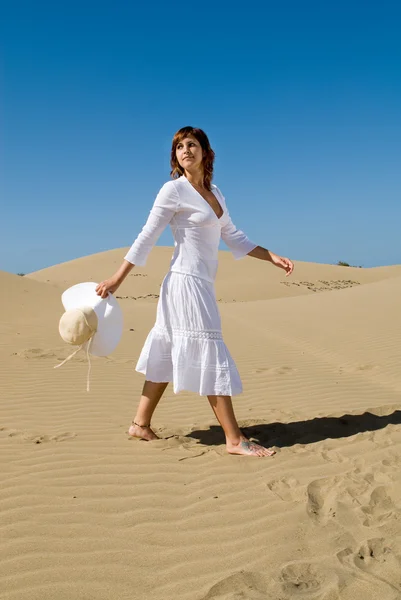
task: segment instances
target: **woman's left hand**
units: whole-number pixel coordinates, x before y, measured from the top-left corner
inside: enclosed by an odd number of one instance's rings
[[[278,256],[273,253],[270,253],[272,258],[272,262],[274,265],[283,269],[286,271],[286,276],[290,275],[292,272],[294,268],[294,266],[291,260],[287,258]]]

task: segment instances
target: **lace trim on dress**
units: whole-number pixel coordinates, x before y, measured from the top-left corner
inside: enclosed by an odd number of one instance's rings
[[[210,339],[221,340],[223,339],[221,330],[190,330],[182,328],[169,328],[165,327],[155,324],[154,329],[160,331],[158,332],[164,333],[191,338],[200,339]]]

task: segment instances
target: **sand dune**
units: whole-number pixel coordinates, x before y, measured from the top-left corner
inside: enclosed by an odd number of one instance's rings
[[[219,267],[216,283],[216,295],[218,300],[227,302],[236,301],[243,301],[312,294],[318,292],[340,289],[378,281],[401,274],[401,265],[365,269],[296,261],[296,270],[290,279],[283,277],[282,272],[263,261],[251,258],[236,261],[230,252],[220,251]],[[112,275],[120,265],[128,248],[122,248],[85,257],[50,267],[27,275],[31,279],[52,284],[64,288],[84,280],[89,281],[100,281]],[[171,247],[154,247],[144,268],[135,266],[116,295],[135,299],[144,299],[157,302],[161,282],[169,267],[172,251]]]
[[[59,369],[52,368],[71,352],[58,335],[62,289],[80,281],[100,280],[112,274],[124,254],[122,248],[58,265],[21,277],[0,271],[2,302],[0,359],[1,369],[0,438],[2,477],[1,491],[0,598],[40,600],[57,599],[282,600],[301,598],[317,600],[396,600],[401,598],[401,443],[400,316],[401,266],[361,269],[298,262],[291,278],[266,263],[249,258],[237,261],[222,251],[216,288],[226,341],[243,377],[244,393],[234,399],[237,416],[247,434],[277,449],[275,458],[255,459],[226,455],[223,438],[205,398],[186,392],[174,395],[169,385],[153,421],[163,439],[150,444],[129,440],[126,433],[145,378],[134,370],[137,356],[154,319],[158,291],[170,260],[171,248],[154,248],[145,269],[135,269],[116,293],[124,312],[124,338],[111,357],[93,359],[91,393],[85,393],[86,363],[83,353]]]

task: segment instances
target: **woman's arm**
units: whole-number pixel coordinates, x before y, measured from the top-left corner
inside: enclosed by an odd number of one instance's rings
[[[147,220],[141,231],[124,258],[123,262],[119,268],[112,277],[103,281],[96,287],[96,291],[102,298],[106,298],[109,292],[114,293],[118,288],[135,265],[140,266],[144,266],[151,250],[163,231],[173,218],[178,209],[178,193],[173,182],[172,181],[165,183],[159,192],[155,200]]]
[[[294,268],[294,266],[291,260],[287,258],[279,256],[272,252],[260,246],[258,246],[248,253],[248,256],[254,257],[258,259],[265,260],[272,263],[272,264],[285,270],[287,276],[291,274]]]
[[[216,185],[214,190],[220,198],[222,207],[224,211],[224,215],[221,218],[225,220],[225,225],[222,226],[221,231],[221,237],[233,255],[236,260],[238,260],[244,257],[252,251],[257,245],[248,238],[244,232],[236,227],[231,218],[229,212],[225,199],[220,189]]]
[[[157,196],[149,215],[146,223],[139,234],[124,258],[127,261],[138,266],[144,266],[151,250],[163,231],[173,218],[178,209],[179,199],[177,190],[173,181],[169,181],[162,187]]]
[[[221,229],[221,237],[232,253],[235,259],[238,260],[244,257],[252,251],[257,245],[249,239],[244,232],[236,227],[232,221],[227,210],[227,215],[228,219],[226,224]]]
[[[223,240],[233,253],[235,259],[240,259],[247,255],[253,257],[270,262],[276,266],[285,270],[287,276],[292,273],[294,266],[292,262],[287,258],[281,257],[266,249],[256,244],[249,239],[244,232],[238,229],[232,221],[223,195],[216,185],[216,190],[221,197],[228,217],[227,222],[221,229],[221,236]]]
[[[272,262],[272,256],[269,250],[266,249],[260,246],[256,246],[253,250],[248,253],[248,256],[255,257],[255,258],[267,261]]]
[[[126,277],[134,267],[135,265],[124,259],[122,264],[120,267],[113,276],[113,279],[120,284],[123,282]]]
[[[124,259],[122,264],[113,276],[99,283],[95,289],[96,293],[103,298],[107,297],[109,292],[113,293],[117,290],[124,280],[128,274],[132,269],[135,265],[129,262]]]

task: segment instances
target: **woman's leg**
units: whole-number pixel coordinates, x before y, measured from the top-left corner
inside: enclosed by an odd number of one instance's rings
[[[151,418],[157,405],[169,382],[157,383],[145,380],[142,393],[135,417],[129,429],[129,433],[131,436],[140,438],[149,441],[156,439],[159,439],[150,427]]]
[[[266,448],[260,445],[250,441],[242,434],[240,430],[234,414],[231,398],[231,396],[209,395],[208,399],[217,419],[222,427],[226,437],[226,443],[227,451],[232,454],[241,454],[259,456],[270,456],[276,453],[274,450]]]

